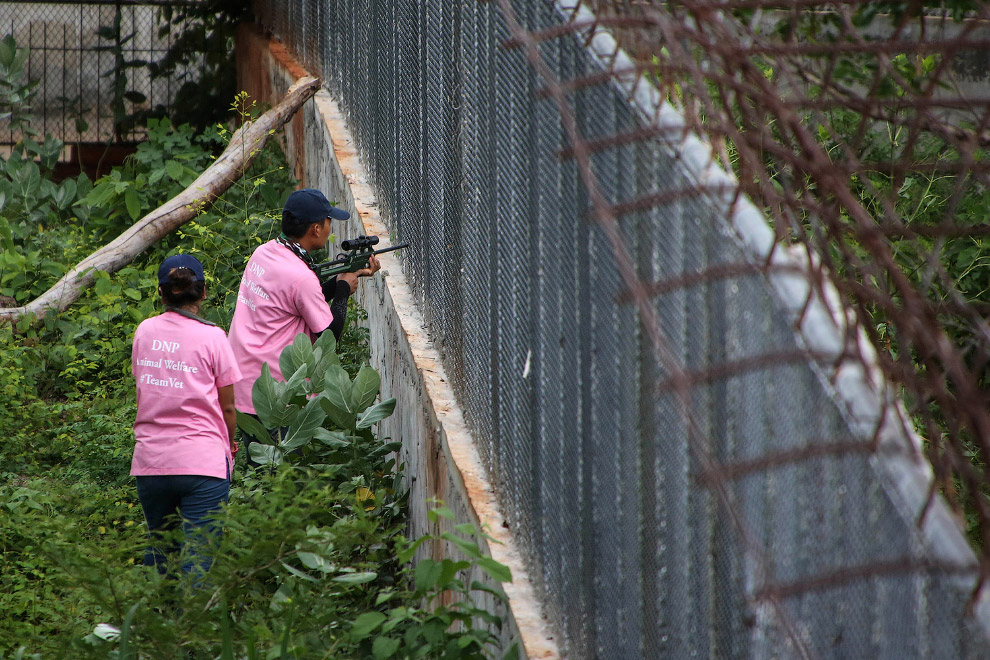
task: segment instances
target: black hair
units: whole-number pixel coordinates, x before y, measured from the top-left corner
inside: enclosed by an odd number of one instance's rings
[[[323,220],[311,221],[305,221],[298,218],[289,211],[283,211],[281,226],[282,232],[287,238],[295,240],[303,237],[308,230],[309,226]]]
[[[172,307],[180,307],[201,300],[205,291],[205,282],[197,280],[195,274],[191,269],[183,267],[170,269],[168,276],[168,282],[160,286],[163,300],[166,305]]]

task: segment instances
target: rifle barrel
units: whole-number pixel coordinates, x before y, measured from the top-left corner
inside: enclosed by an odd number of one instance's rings
[[[379,250],[374,251],[373,254],[376,255],[392,251],[409,247],[409,243],[404,243],[399,245],[393,246]]]
[[[342,264],[347,262],[347,257],[344,257],[331,261],[318,264],[312,267],[316,270]],[[406,248],[410,247],[408,243],[404,243],[399,245],[393,246],[379,250],[374,251],[370,254],[376,255],[389,252],[400,249]]]

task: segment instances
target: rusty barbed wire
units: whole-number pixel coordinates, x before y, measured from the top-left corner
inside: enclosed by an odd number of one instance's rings
[[[597,16],[589,21],[576,10],[568,23],[531,33],[522,28],[507,0],[498,2],[512,33],[504,48],[522,48],[544,84],[536,96],[553,100],[563,116],[570,143],[557,157],[576,160],[592,200],[592,216],[611,238],[626,287],[617,300],[638,307],[666,375],[657,391],[675,393],[702,471],[694,478],[717,494],[752,553],[762,554],[724,483],[752,473],[828,454],[879,451],[883,424],[898,423],[921,436],[935,479],[917,524],[922,525],[934,498],[943,496],[967,527],[982,568],[969,605],[975,602],[990,573],[990,422],[987,387],[990,383],[990,330],[986,317],[990,275],[990,244],[984,244],[990,207],[988,159],[981,149],[990,144],[989,79],[961,90],[962,62],[987,51],[990,11],[985,3],[954,3],[955,15],[916,3],[791,2],[626,2],[599,0],[590,3]],[[722,166],[737,176],[739,193],[761,206],[775,231],[778,247],[805,248],[813,268],[808,300],[793,324],[800,329],[812,297],[828,298],[825,282],[834,287],[856,320],[845,327],[846,347],[836,356],[816,355],[813,350],[769,354],[694,373],[671,356],[647,300],[654,295],[754,269],[747,265],[725,264],[656,282],[641,282],[620,238],[610,231],[620,216],[695,195],[716,195],[733,191],[684,187],[610,206],[601,197],[589,153],[661,137],[668,131],[654,126],[610,136],[581,137],[569,119],[568,94],[632,76],[660,89],[659,101],[677,106],[687,122],[681,131],[706,136]],[[877,362],[907,409],[903,419],[880,418],[869,443],[838,439],[722,466],[706,453],[703,436],[691,417],[690,387],[696,383],[798,359],[833,362],[834,373],[844,361]],[[813,657],[778,600],[788,595],[895,572],[973,574],[974,566],[938,566],[904,557],[776,585],[769,574],[756,599],[769,599],[803,657]],[[634,60],[605,61],[606,73],[558,81],[539,60],[540,43],[587,34],[605,26]],[[864,355],[859,336],[865,332],[877,354]]]

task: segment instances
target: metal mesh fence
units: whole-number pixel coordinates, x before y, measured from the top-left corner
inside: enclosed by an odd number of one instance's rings
[[[51,135],[67,143],[105,143],[139,140],[145,131],[133,119],[151,112],[163,115],[171,115],[176,94],[182,86],[199,80],[204,53],[196,51],[197,44],[179,45],[179,38],[187,24],[162,14],[163,9],[191,6],[195,2],[91,0],[85,2],[0,2],[0,37],[12,35],[19,47],[30,49],[25,70],[27,79],[39,83],[33,103],[33,129],[42,135]],[[154,77],[146,64],[161,62],[167,55],[182,62],[168,75]],[[20,136],[0,119],[0,143],[13,144]],[[176,49],[191,49],[177,54]]]
[[[741,112],[728,97],[755,32],[723,30],[736,19],[722,3],[643,3],[614,3],[604,18],[565,2],[344,0],[329,2],[258,2],[261,22],[321,76],[343,106],[397,240],[411,242],[405,265],[512,526],[566,655],[575,658],[989,658],[987,613],[978,561],[940,495],[922,444],[912,426],[949,433],[914,400],[901,401],[907,379],[896,380],[866,315],[839,278],[869,262],[872,233],[860,235],[856,244],[801,239],[829,236],[826,212],[850,182],[825,167],[813,218],[795,213],[816,186],[787,158],[789,179],[773,183],[754,165],[784,154],[810,154],[813,146],[796,140],[774,147],[774,118],[738,129]],[[766,25],[757,2],[739,2],[747,27]],[[750,109],[786,97],[785,90],[759,88],[768,98],[747,97]],[[940,330],[925,316],[926,330],[907,325],[898,340]],[[601,24],[612,26],[636,58],[630,59]],[[908,309],[889,318],[891,328],[911,321]],[[979,424],[967,427],[975,447],[982,443]],[[696,137],[712,128],[714,151]],[[983,500],[973,499],[967,511],[978,517]],[[772,47],[759,52],[773,69]],[[766,153],[743,150],[759,141]],[[736,181],[718,165],[741,172]],[[769,82],[775,71],[756,69]]]

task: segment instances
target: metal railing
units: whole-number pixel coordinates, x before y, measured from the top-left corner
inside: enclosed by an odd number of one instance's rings
[[[199,80],[204,56],[179,41],[185,24],[165,19],[162,9],[192,6],[197,3],[171,0],[91,0],[84,2],[45,2],[34,1],[0,2],[0,36],[12,35],[19,47],[30,49],[25,77],[39,83],[32,110],[35,118],[31,126],[41,135],[51,135],[69,144],[89,143],[132,142],[141,138],[145,130],[134,119],[146,114],[172,115],[177,94],[183,85]],[[148,64],[159,63],[170,53],[174,58],[176,48],[191,49],[188,64],[182,64],[168,75],[154,76]],[[19,138],[0,121],[0,144],[11,144]]]

